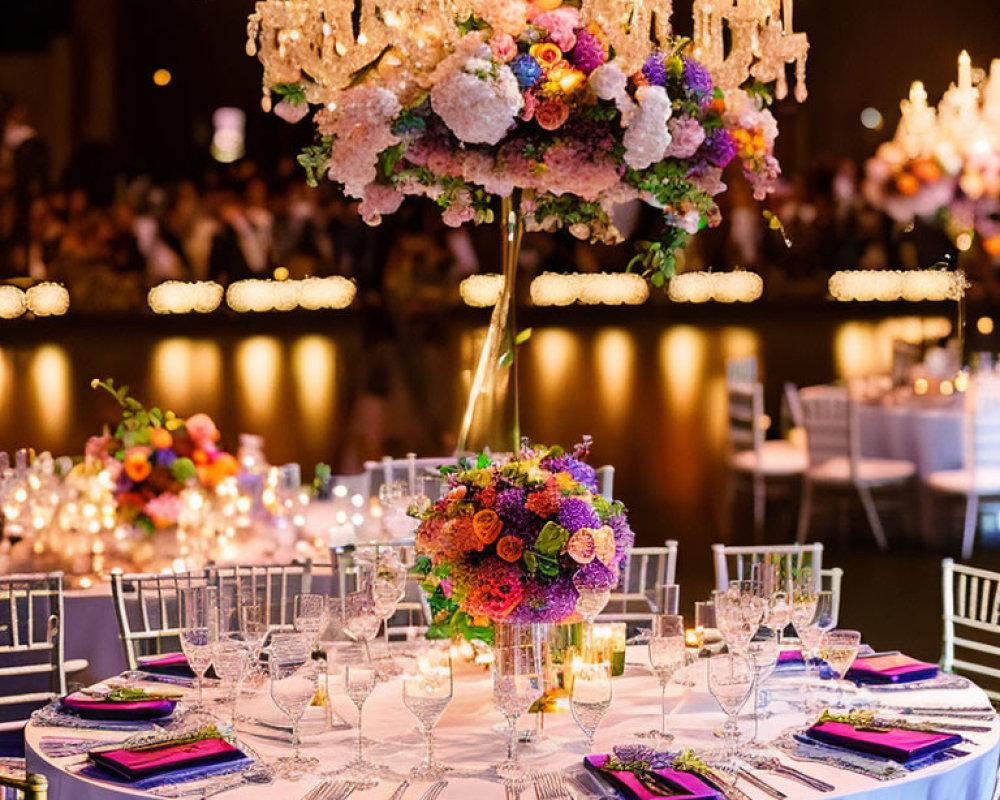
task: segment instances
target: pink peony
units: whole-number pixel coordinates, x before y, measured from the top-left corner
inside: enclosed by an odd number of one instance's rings
[[[298,103],[292,103],[286,99],[279,102],[274,108],[274,112],[276,116],[289,123],[294,124],[304,118],[309,112],[309,104],[304,102]]]
[[[207,414],[199,413],[187,419],[185,423],[185,429],[197,448],[210,453],[216,449],[215,442],[219,439],[220,434],[213,420]]]
[[[344,185],[345,193],[361,199],[366,187],[376,179],[378,153],[400,142],[400,137],[391,132],[391,125],[401,107],[395,96],[389,91],[371,84],[362,83],[342,93],[339,107],[321,119],[321,131],[334,137],[329,165],[329,178]]]
[[[521,115],[521,119],[525,121],[530,121],[533,117],[538,104],[537,98],[533,92],[530,90],[523,95],[524,103],[524,109]]]
[[[403,195],[393,187],[382,184],[372,183],[365,188],[359,211],[365,223],[372,226],[380,224],[382,215],[396,213],[403,200]]]
[[[576,43],[575,30],[581,27],[579,10],[569,5],[562,5],[555,9],[539,14],[532,19],[532,24],[547,31],[550,39],[565,53],[573,49]]]
[[[157,528],[162,528],[177,523],[181,508],[181,501],[178,495],[165,492],[147,501],[143,510],[153,521]]]
[[[489,42],[491,51],[496,59],[504,63],[511,62],[516,55],[518,51],[516,42],[510,34],[501,32],[493,35]]]

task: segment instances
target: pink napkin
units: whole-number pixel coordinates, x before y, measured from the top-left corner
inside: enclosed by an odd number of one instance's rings
[[[665,797],[676,797],[699,798],[710,800],[721,797],[718,791],[704,783],[696,774],[667,768],[651,770],[669,781],[677,787],[677,791],[674,795],[657,794],[646,788],[633,773],[625,771],[608,771],[601,769],[608,759],[608,755],[592,755],[585,758],[584,763],[587,768],[612,782],[616,787],[629,800],[654,800]]]
[[[194,677],[194,673],[190,668],[183,653],[171,653],[139,658],[138,663],[139,669],[147,672],[185,677]]]
[[[243,752],[219,738],[210,738],[196,741],[173,744],[168,743],[161,747],[130,750],[125,748],[114,750],[89,753],[90,760],[128,780],[134,780],[199,765],[221,763],[243,758]]]
[[[961,742],[961,736],[939,733],[908,730],[895,728],[884,730],[857,728],[847,723],[824,721],[813,726],[807,732],[810,737],[818,741],[854,751],[880,756],[901,762],[928,755],[953,746]]]
[[[176,705],[176,701],[168,699],[155,699],[119,702],[94,698],[78,693],[73,693],[61,699],[63,709],[84,718],[104,720],[141,720],[156,719],[171,715]]]
[[[917,660],[905,655],[896,653],[883,655],[862,657],[856,658],[845,677],[858,683],[884,684],[909,682],[929,679],[935,677],[939,671],[937,665]]]

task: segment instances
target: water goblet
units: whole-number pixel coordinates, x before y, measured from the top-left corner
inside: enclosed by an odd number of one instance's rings
[[[570,707],[574,720],[586,737],[587,753],[591,752],[597,729],[610,707],[612,699],[611,665],[609,661],[591,662],[582,661],[573,665],[573,681],[570,696]]]
[[[708,662],[708,688],[727,717],[723,732],[725,743],[723,754],[723,761],[726,767],[731,769],[735,766],[740,735],[737,721],[739,713],[747,701],[754,683],[754,671],[752,663],[746,656],[736,653],[728,653],[712,657]]]
[[[807,713],[811,710],[813,697],[814,683],[813,679],[815,664],[819,656],[819,650],[824,633],[834,628],[836,623],[836,616],[834,612],[833,595],[831,591],[821,591],[816,593],[812,605],[813,613],[808,621],[797,625],[796,629],[803,647],[803,657],[805,661],[806,673],[806,703]]]
[[[828,666],[834,674],[837,685],[836,706],[843,707],[843,684],[845,676],[857,656],[861,641],[861,635],[859,631],[843,630],[830,630],[823,635],[819,651],[819,656]]]
[[[357,788],[362,789],[372,788],[379,783],[375,776],[380,768],[364,758],[362,728],[364,704],[373,691],[377,681],[374,667],[369,662],[361,663],[345,663],[345,692],[358,710],[357,735],[357,748],[356,757],[337,773],[350,782],[358,784]]]
[[[754,670],[754,709],[752,718],[754,722],[754,733],[751,742],[753,746],[758,746],[759,720],[770,715],[762,711],[761,697],[764,685],[775,669],[780,651],[779,636],[776,630],[771,629],[766,634],[755,639],[748,647],[747,655],[751,660]]]
[[[496,767],[497,774],[504,780],[521,781],[524,777],[517,750],[517,719],[544,695],[545,683],[544,672],[545,626],[537,625],[503,624],[495,627],[493,655],[493,687],[494,703],[508,721],[507,758]]]
[[[418,719],[425,741],[425,756],[421,763],[410,771],[411,780],[436,781],[450,768],[435,760],[433,748],[433,730],[453,696],[453,675],[450,648],[430,645],[420,650],[414,658],[408,659],[404,667],[402,684],[403,704]]]
[[[348,637],[364,646],[367,662],[371,664],[370,642],[376,637],[381,621],[376,610],[374,597],[371,591],[358,591],[345,596],[343,603],[343,630]]]
[[[686,665],[686,645],[683,616],[668,614],[653,616],[648,651],[651,669],[659,684],[661,691],[661,727],[638,735],[641,737],[657,739],[665,747],[674,737],[666,731],[666,690],[675,673]]]
[[[251,648],[249,644],[237,636],[221,636],[215,643],[213,649],[213,664],[216,672],[226,690],[224,700],[230,704],[231,725],[235,728],[236,718],[236,705],[240,682],[242,681],[250,664]]]
[[[218,616],[219,612],[219,597],[217,588],[208,586],[182,588],[179,593],[180,639],[181,647],[190,668],[195,674],[198,692],[196,710],[202,713],[204,704],[204,684],[205,674],[211,665],[213,656],[213,647],[218,638],[219,632]]]
[[[301,756],[300,721],[316,692],[318,684],[319,666],[311,657],[311,647],[306,635],[299,633],[280,633],[273,636],[269,650],[270,694],[277,707],[289,720],[292,730],[293,756],[280,758],[275,766],[281,776],[290,780],[294,780],[319,766],[317,758]]]
[[[296,595],[293,600],[293,622],[295,630],[305,635],[312,650],[316,649],[319,637],[328,624],[328,610],[327,599],[323,594],[308,593]]]
[[[391,549],[387,555],[377,559],[372,580],[372,591],[375,613],[382,623],[384,636],[385,656],[379,659],[379,677],[383,679],[399,674],[399,667],[393,660],[390,647],[389,622],[396,611],[405,594],[406,583],[408,576],[408,569]]]

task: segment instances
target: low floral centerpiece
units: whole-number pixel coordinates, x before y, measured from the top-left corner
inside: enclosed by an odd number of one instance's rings
[[[463,636],[491,642],[493,624],[561,623],[575,619],[579,599],[592,593],[607,593],[619,583],[621,567],[635,540],[622,504],[599,495],[595,470],[586,462],[587,443],[566,454],[561,447],[525,446],[511,457],[497,458],[484,454],[441,469],[448,483],[443,498],[417,512],[421,522],[416,533],[417,569],[434,615],[429,637]]]
[[[128,386],[115,387],[113,379],[93,379],[91,386],[109,391],[122,408],[122,418],[114,432],[92,437],[87,441],[83,468],[96,467],[109,472],[112,479],[118,516],[121,521],[150,532],[178,524],[183,505],[180,493],[189,485],[213,490],[225,479],[236,475],[238,468],[236,458],[218,447],[220,434],[213,420],[203,412],[183,420],[172,411],[153,408],[148,410],[137,400],[128,394]]]

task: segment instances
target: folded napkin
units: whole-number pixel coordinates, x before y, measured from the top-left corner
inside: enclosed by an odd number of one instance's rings
[[[847,723],[824,721],[809,728],[807,733],[810,738],[820,742],[853,751],[883,757],[903,763],[953,747],[963,741],[960,736],[943,733],[910,730],[895,728],[883,729],[858,728]]]
[[[858,684],[895,684],[926,680],[936,677],[939,671],[937,665],[920,661],[899,653],[881,655],[861,656],[856,658],[845,677]]]
[[[60,704],[62,710],[87,719],[104,720],[120,720],[129,721],[159,719],[173,714],[177,701],[168,699],[155,699],[128,701],[115,701],[87,696],[80,693],[73,693],[61,699]]]
[[[776,666],[779,668],[787,667],[788,668],[800,667],[804,666],[804,657],[803,652],[799,649],[789,649],[780,652],[777,659]]]
[[[672,793],[659,794],[644,785],[634,773],[626,771],[608,771],[601,768],[609,760],[609,755],[591,755],[584,758],[584,764],[587,769],[612,784],[619,793],[627,800],[653,800],[657,798],[674,797],[701,798],[705,800],[721,799],[724,795],[701,779],[696,773],[677,770],[670,768],[655,769],[651,771],[667,782],[673,789]]]
[[[92,762],[116,777],[131,782],[182,770],[237,761],[247,758],[242,751],[218,737],[180,742],[166,742],[161,745],[98,751],[90,752],[89,757]]]

